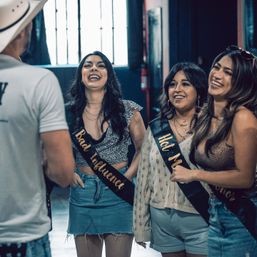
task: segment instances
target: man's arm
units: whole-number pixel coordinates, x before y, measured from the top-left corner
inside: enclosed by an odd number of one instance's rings
[[[73,155],[72,150],[71,141],[68,130],[56,130],[58,131],[53,131],[41,133],[41,137],[47,161],[47,166],[46,175],[53,181],[63,187],[68,186],[72,181],[74,169],[75,168]]]

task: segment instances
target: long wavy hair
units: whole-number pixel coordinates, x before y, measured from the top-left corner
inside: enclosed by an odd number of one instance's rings
[[[76,71],[75,79],[72,84],[71,88],[69,92],[70,104],[70,109],[75,118],[75,127],[79,126],[84,109],[87,104],[88,100],[85,94],[85,86],[82,80],[82,69],[85,61],[88,57],[92,55],[96,55],[100,57],[106,66],[108,79],[105,85],[105,92],[102,103],[101,111],[100,111],[103,115],[103,120],[101,124],[101,129],[103,132],[103,126],[104,122],[109,121],[111,125],[113,130],[119,137],[119,139],[117,143],[121,141],[127,132],[126,128],[127,126],[127,122],[124,115],[125,109],[122,99],[121,87],[115,72],[111,63],[107,57],[103,53],[99,51],[94,51],[94,52],[87,54],[81,61]]]
[[[207,76],[204,70],[197,65],[191,62],[179,62],[172,67],[168,75],[165,80],[159,100],[160,106],[160,117],[163,118],[172,119],[175,114],[175,107],[169,102],[168,91],[170,85],[173,79],[177,72],[183,71],[187,79],[192,85],[195,89],[197,93],[196,112],[194,116],[194,125],[197,118],[197,113],[202,105],[206,102],[207,90]]]
[[[226,56],[230,57],[232,61],[232,77],[231,81],[232,85],[231,89],[226,96],[227,102],[222,114],[223,120],[213,135],[209,136],[209,132],[211,124],[211,120],[214,116],[214,97],[209,94],[206,106],[203,109],[199,116],[197,124],[196,123],[195,133],[192,140],[190,156],[190,160],[195,164],[195,151],[203,139],[207,138],[205,149],[205,153],[208,157],[212,151],[212,147],[217,144],[226,139],[230,131],[233,119],[240,106],[244,106],[257,115],[257,94],[256,96],[257,88],[257,60],[252,55],[252,58],[246,58],[243,53],[243,49],[231,50],[228,48],[218,55],[213,62],[211,68],[222,58]]]

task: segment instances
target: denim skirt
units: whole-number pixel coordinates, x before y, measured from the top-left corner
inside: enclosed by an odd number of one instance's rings
[[[219,200],[214,196],[212,196],[209,201],[210,205],[209,211],[210,215],[210,222],[208,238],[208,257],[257,257],[257,242],[248,231],[236,216],[232,212],[228,210],[224,203]],[[251,200],[255,203],[257,207],[257,198]]]
[[[76,171],[81,178],[84,184],[84,188],[79,186],[71,187],[70,191],[69,210],[69,216],[68,233],[75,235],[84,235],[82,234],[96,235],[109,233],[118,234],[120,233],[125,234],[132,234],[132,205],[123,200],[114,193],[95,175],[87,175],[79,171]],[[118,170],[123,174],[127,171],[127,167]]]

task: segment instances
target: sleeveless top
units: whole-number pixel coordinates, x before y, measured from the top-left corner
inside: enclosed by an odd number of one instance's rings
[[[223,141],[218,144],[213,146],[212,149],[212,153],[209,154],[209,158],[203,151],[203,153],[198,150],[195,151],[195,157],[196,163],[204,169],[207,170],[217,171],[222,170],[226,170],[235,169],[234,152],[234,148],[226,143],[227,142]]]
[[[197,165],[198,165],[205,170],[210,171],[214,171],[229,170],[236,169],[235,161],[234,156],[234,148],[226,143],[227,142],[223,141],[212,147],[212,153],[209,154],[209,158],[203,151],[203,153],[198,150],[195,151],[195,158]],[[249,189],[244,190],[246,194],[253,194],[251,193],[257,194],[257,170],[256,168],[255,178],[255,182],[253,186]]]
[[[129,100],[122,100],[125,108],[125,112],[124,115],[126,119],[127,123],[126,133],[124,135],[123,139],[117,144],[119,137],[116,133],[113,132],[110,122],[106,131],[99,140],[95,140],[91,137],[94,146],[100,157],[102,158],[110,164],[114,164],[122,162],[128,161],[128,153],[129,147],[132,143],[131,139],[129,135],[129,125],[133,116],[135,110],[140,111],[142,110],[142,107],[134,102]],[[88,167],[89,165],[79,152],[74,144],[73,145],[75,156],[76,166],[83,166]]]

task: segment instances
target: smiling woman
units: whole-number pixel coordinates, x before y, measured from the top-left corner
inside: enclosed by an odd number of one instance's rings
[[[189,256],[202,257],[207,255],[207,240],[208,220],[207,205],[208,193],[197,183],[197,191],[200,187],[202,193],[195,197],[196,200],[193,205],[190,196],[195,192],[194,188],[187,188],[187,195],[180,185],[169,180],[169,175],[174,167],[179,164],[184,163],[184,158],[188,158],[192,132],[194,128],[199,108],[205,102],[207,89],[207,77],[204,71],[194,63],[184,62],[173,66],[165,80],[160,100],[161,113],[158,118],[149,123],[142,149],[140,162],[138,170],[134,208],[134,223],[135,239],[140,245],[145,246],[145,242],[150,241],[150,246],[154,249],[162,253],[162,256],[177,257],[184,257]],[[203,208],[199,208],[200,201]],[[199,209],[203,209],[203,212],[198,212]]]
[[[130,257],[133,236],[132,229],[132,207],[134,196],[134,189],[133,178],[136,174],[139,158],[139,154],[145,131],[144,123],[140,113],[142,107],[132,101],[122,99],[119,83],[111,63],[103,53],[96,51],[85,56],[81,61],[77,70],[76,77],[71,90],[71,102],[67,109],[67,114],[71,117],[69,125],[74,145],[74,150],[76,158],[76,169],[70,195],[69,220],[68,232],[74,235],[78,257],[100,257],[102,254],[103,242],[105,242],[106,253],[107,257]],[[135,151],[132,162],[128,164],[128,153],[129,147],[133,142]]]
[[[232,74],[233,74],[232,65],[232,59],[227,56],[225,56],[218,61],[220,62],[215,63],[210,73],[209,78],[209,84],[208,93],[217,99],[221,99],[225,97],[227,95],[231,88]]]
[[[100,56],[94,55],[90,55],[85,61],[82,70],[82,80],[85,85],[85,89],[86,93],[91,90],[100,90],[104,95],[104,90],[101,90],[105,87],[107,80],[107,71],[105,63],[103,61]],[[102,106],[98,105],[98,110],[92,110],[93,113],[99,113],[100,111],[100,107]],[[90,102],[91,107],[89,105],[86,109],[86,113],[90,113],[89,109],[93,107]]]
[[[214,60],[209,76],[209,95],[207,104],[200,114],[192,141],[190,160],[199,167],[190,171],[182,166],[177,166],[172,175],[172,181],[185,182],[199,181],[208,183],[212,191],[209,202],[210,224],[208,238],[208,257],[227,256],[241,257],[246,256],[256,256],[257,250],[257,184],[255,180],[257,163],[257,100],[256,96],[257,88],[257,69],[256,56],[240,48],[233,46],[220,53]],[[235,244],[241,247],[235,248]]]

